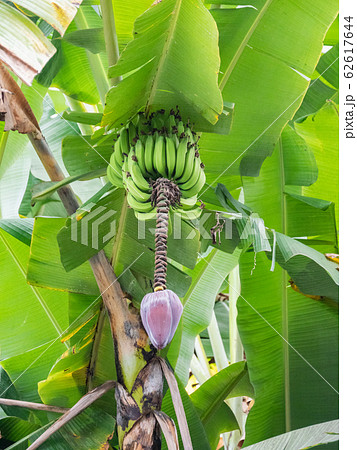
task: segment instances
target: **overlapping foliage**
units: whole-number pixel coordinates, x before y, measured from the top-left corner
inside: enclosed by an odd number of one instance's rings
[[[124,191],[105,184],[94,170],[107,168],[116,134],[99,125],[118,126],[139,111],[179,106],[183,113],[197,123],[197,129],[214,131],[228,113],[230,133],[203,132],[200,141],[208,182],[201,194],[208,214],[201,223],[173,220],[169,240],[168,287],[177,292],[185,303],[183,317],[167,355],[180,386],[194,448],[216,448],[220,433],[235,431],[242,422],[229,397],[248,396],[256,399],[246,426],[246,446],[324,421],[311,445],[328,442],[323,432],[335,429],[332,421],[337,418],[337,266],[323,255],[338,252],[337,228],[338,208],[337,184],[338,90],[336,21],[337,1],[300,2],[264,0],[236,9],[237,1],[211,2],[209,11],[200,0],[164,0],[150,7],[151,1],[113,1],[117,37],[122,57],[109,71],[103,29],[107,25],[91,2],[85,1],[70,26],[74,13],[60,25],[45,1],[35,2],[0,2],[0,9],[12,24],[16,18],[31,35],[31,43],[16,40],[11,43],[23,60],[36,58],[37,81],[22,88],[55,155],[68,176],[88,176],[86,182],[69,179],[82,204],[76,214],[68,219],[56,193],[24,136],[0,130],[0,237],[2,298],[0,304],[1,396],[70,407],[89,389],[115,377],[113,350],[109,324],[88,260],[102,248],[111,261],[120,283],[136,308],[151,287],[154,253],[153,222],[146,222],[144,231],[125,202]],[[115,400],[108,394],[42,447],[53,448],[99,448],[108,442],[116,449],[114,432]],[[221,333],[229,327],[221,357],[233,363],[214,376],[201,365],[208,378],[190,397],[184,389],[198,353],[197,338],[218,316]],[[0,410],[1,441],[11,448],[26,448],[54,419],[54,415],[5,407]],[[228,350],[227,340],[234,338],[228,315],[217,314],[216,295],[227,290],[227,277],[239,265],[240,277],[229,297],[238,296],[238,328],[247,362],[239,362]],[[213,244],[209,232],[216,222],[216,210],[227,227],[221,232],[221,245]],[[203,339],[207,355],[217,358],[217,339],[210,328]],[[93,221],[103,210],[112,212],[93,233]],[[163,401],[163,410],[175,418],[169,392]],[[12,38],[7,27],[0,32],[0,44]],[[123,81],[109,90],[110,77],[123,76]],[[46,50],[41,53],[32,49],[36,38]],[[9,65],[25,83],[31,78]],[[283,441],[296,438],[296,434],[275,438]],[[234,113],[222,105],[234,102]],[[333,47],[322,55],[323,43]],[[306,434],[308,429],[298,434],[304,444]],[[117,226],[112,233],[113,218]]]

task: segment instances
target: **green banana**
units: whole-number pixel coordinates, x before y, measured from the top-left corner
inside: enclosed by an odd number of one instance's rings
[[[156,219],[156,212],[154,209],[154,211],[147,213],[143,213],[136,211],[135,210],[135,215],[138,220],[152,220]]]
[[[138,130],[137,134],[138,134],[140,138],[144,135],[147,134],[148,130],[147,121],[144,114],[140,114],[139,112],[138,116],[137,129]]]
[[[147,192],[151,189],[148,182],[144,177],[140,169],[140,167],[138,163],[136,153],[135,155],[134,150],[133,147],[130,151],[128,158],[128,170],[130,173],[134,182],[138,187],[141,191]]]
[[[173,133],[173,128],[176,127],[176,122],[174,114],[171,114],[170,112],[168,119],[166,121],[166,127],[169,133]]]
[[[193,187],[187,190],[180,189],[183,197],[185,198],[189,198],[199,193],[204,185],[206,180],[205,174],[203,170],[201,170],[198,181],[197,182]]]
[[[199,178],[201,170],[202,171],[204,170],[200,167],[201,162],[200,158],[195,157],[194,159],[192,173],[189,178],[185,183],[181,183],[179,179],[178,182],[180,189],[187,190],[193,187],[197,182]]]
[[[154,151],[154,138],[152,135],[148,135],[147,138],[145,145],[145,149],[144,154],[146,173],[147,171],[150,175],[154,175],[153,157]]]
[[[166,156],[165,141],[163,136],[159,136],[155,143],[154,153],[153,164],[155,169],[157,173],[164,177],[166,177]]]
[[[136,211],[145,213],[152,212],[154,208],[153,207],[150,201],[142,202],[137,201],[129,191],[128,195],[127,196],[127,200],[130,207],[132,208]]]
[[[116,186],[124,186],[128,192],[128,203],[134,210],[137,217],[144,220],[155,217],[155,209],[151,204],[152,182],[161,176],[175,181],[181,192],[181,201],[179,205],[172,205],[172,214],[176,211],[182,214],[184,218],[196,218],[201,214],[201,210],[197,207],[197,195],[203,187],[206,180],[202,164],[198,152],[198,136],[192,129],[190,124],[182,121],[180,115],[172,110],[165,113],[161,110],[151,114],[147,117],[143,114],[139,114],[124,127],[120,131],[119,139],[114,143],[114,151],[110,158],[110,164],[107,170],[108,179]]]
[[[143,176],[147,176],[149,175],[146,170],[145,163],[145,158],[144,154],[145,152],[145,148],[142,141],[140,139],[136,142],[135,147],[135,154],[137,158],[138,162],[138,164],[143,175]]]
[[[182,121],[180,121],[177,126],[178,130],[178,134],[179,136],[186,131],[185,130],[185,129]]]
[[[194,143],[195,141],[190,128],[188,127],[186,127],[185,132],[188,137],[190,142]]]
[[[186,154],[184,171],[183,172],[182,176],[178,179],[178,183],[182,184],[189,180],[192,174],[193,170],[195,154],[195,150],[191,147],[192,148],[189,148]]]
[[[174,172],[176,163],[176,151],[175,144],[173,139],[169,137],[166,137],[166,162],[168,177],[171,178]]]
[[[128,177],[125,181],[126,186],[131,195],[139,202],[143,203],[149,201],[151,198],[151,194],[147,192],[145,192],[138,188],[138,187],[133,180],[132,177]]]
[[[187,145],[188,141],[187,138],[183,138],[185,139],[180,140],[179,144],[177,148],[176,156],[175,173],[175,179],[177,179],[181,177],[183,173],[185,166],[185,160],[187,149]]]
[[[112,162],[110,159],[110,163],[107,168],[107,175],[110,182],[115,186],[121,187],[123,185],[123,181],[121,177],[121,173],[117,173],[117,172],[113,167]]]
[[[126,154],[127,156],[130,150],[129,143],[129,136],[128,129],[126,128],[122,128],[120,131],[119,142],[119,146],[123,155]]]
[[[193,220],[198,218],[201,215],[202,211],[198,206],[197,208],[196,208],[189,210],[184,210],[180,208],[177,208],[175,211],[180,214],[183,219]]]
[[[123,180],[125,181],[127,179],[128,169],[128,157],[126,156],[124,156],[124,159],[122,167],[122,172]]]
[[[129,138],[129,144],[131,147],[134,143],[134,139],[136,138],[137,134],[137,130],[133,122],[129,122],[128,128]]]
[[[183,196],[180,200],[180,204],[182,205],[182,209],[184,209],[192,207],[196,205],[197,201],[197,195],[195,195],[189,198],[183,198]]]
[[[114,153],[112,154],[111,161],[111,162],[114,166],[114,164],[120,167],[120,172],[123,165],[123,160],[124,156],[122,155],[119,138],[115,143],[114,146]],[[112,159],[113,156],[113,161]]]

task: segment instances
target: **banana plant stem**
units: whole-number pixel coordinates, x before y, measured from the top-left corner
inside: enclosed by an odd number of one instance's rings
[[[238,264],[231,272],[229,275],[229,326],[230,348],[230,361],[233,363],[243,360],[244,351],[238,330],[237,321],[237,303],[241,290],[239,270]],[[245,420],[246,416],[243,412],[242,407],[242,397],[237,397],[239,398],[230,399],[229,404],[238,422],[240,430],[236,430],[227,434],[227,450],[236,449],[241,438],[244,432]]]
[[[195,351],[198,359],[201,365],[202,369],[205,374],[206,379],[205,381],[209,378],[210,378],[211,374],[209,365],[206,353],[203,346],[202,341],[199,335],[198,335],[195,340]]]
[[[194,354],[191,360],[190,367],[192,373],[200,384],[202,384],[210,378],[204,371],[200,362],[196,355]]]
[[[81,112],[86,112],[86,110],[82,104],[82,103],[70,97],[65,95],[66,101],[66,102],[72,111]],[[77,124],[80,130],[82,135],[90,135],[94,132],[91,126],[86,124],[81,124],[79,123]]]
[[[108,60],[109,67],[115,65],[119,58],[119,49],[117,36],[116,31],[114,15],[113,6],[112,0],[100,0],[103,22],[105,43]],[[111,86],[117,85],[121,81],[122,77],[117,77],[109,80]]]
[[[215,313],[213,310],[211,322],[207,329],[209,336],[214,356],[218,371],[224,368],[228,366],[228,361],[219,328]]]

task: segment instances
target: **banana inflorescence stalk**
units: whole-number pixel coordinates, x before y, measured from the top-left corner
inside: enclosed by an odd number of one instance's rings
[[[170,210],[181,215],[185,219],[193,219],[199,217],[201,209],[197,204],[197,196],[205,183],[204,165],[201,161],[198,146],[198,137],[189,122],[184,125],[178,111],[171,110],[168,114],[162,109],[146,117],[142,112],[120,130],[107,171],[108,178],[112,184],[127,189],[127,201],[139,220],[152,219],[156,217],[155,250],[154,293],[146,295],[142,301],[141,310],[142,321],[154,346],[161,349],[170,342],[178,324],[182,311],[182,305],[176,294],[166,289],[167,255],[167,246],[169,215]]]
[[[156,215],[155,246],[155,261],[154,284],[154,291],[162,290],[166,289],[167,254],[168,222],[169,224],[169,212],[170,206],[174,208],[179,204],[181,195],[179,189],[175,183],[165,178],[158,178],[153,184],[152,201],[157,210]]]

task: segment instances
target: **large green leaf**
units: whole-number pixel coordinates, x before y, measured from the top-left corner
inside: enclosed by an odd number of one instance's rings
[[[232,132],[229,136],[221,136],[204,134],[200,142],[202,148],[201,152],[210,180],[224,182],[229,175],[238,175],[238,165],[242,174],[254,176],[258,175],[262,163],[272,152],[275,144],[286,122],[293,117],[302,100],[309,82],[298,73],[300,72],[308,77],[312,75],[321,52],[325,33],[336,15],[339,3],[335,0],[318,0],[312,4],[307,0],[300,1],[298,5],[290,0],[260,0],[254,3],[254,7],[211,9],[218,26],[220,39],[221,70],[220,83],[224,99],[234,102],[236,106],[235,117]]]
[[[76,46],[84,48],[95,54],[100,52],[105,51],[104,31],[103,28],[88,28],[74,31],[69,33],[64,36],[64,39],[68,42]]]
[[[304,449],[308,449],[323,444],[338,441],[339,437],[338,428],[338,420],[335,420],[327,422],[321,423],[286,433],[275,437],[244,448],[247,450],[265,450],[283,448],[287,450]]]
[[[10,378],[4,369],[0,365],[0,397],[10,398],[16,400],[20,400],[19,394],[16,389],[12,383]],[[1,409],[9,416],[15,416],[27,420],[29,416],[29,411],[23,408],[14,406],[9,406],[1,405]]]
[[[77,124],[68,124],[62,120],[59,114],[59,110],[56,109],[52,99],[50,96],[53,92],[60,92],[48,90],[43,100],[43,113],[40,121],[39,122],[41,130],[47,141],[49,146],[61,168],[67,175],[61,156],[61,142],[64,137],[78,134],[79,130]],[[32,152],[32,157],[31,172],[38,179],[47,181],[49,178],[47,173],[34,150]]]
[[[284,170],[285,184],[290,185],[305,186],[309,186],[316,181],[318,174],[318,170],[315,158],[313,153],[306,143],[290,126],[286,126],[283,131],[281,137],[282,141]]]
[[[309,87],[302,103],[295,115],[294,120],[301,121],[307,116],[315,113],[325,106],[326,102],[333,100],[334,102],[338,103],[338,44],[322,55],[317,65],[314,79],[311,80]],[[337,28],[338,32],[338,19],[337,22]],[[338,34],[337,36],[337,43],[338,41]]]
[[[337,44],[324,54],[322,55],[316,68],[316,70],[323,78],[325,80],[329,83],[335,88],[338,89],[339,87],[339,45]]]
[[[78,136],[66,136],[62,142],[62,155],[64,163],[70,175],[78,175],[84,172],[107,167],[108,166],[110,157],[113,151],[113,146],[117,136],[113,135],[111,139],[106,139],[103,143],[91,141],[91,136]]]
[[[229,309],[228,302],[216,302],[213,310],[217,320],[221,337],[225,350],[228,359],[230,358],[229,329],[228,325],[229,321]],[[207,330],[204,330],[200,335],[201,342],[205,351],[207,357],[211,358],[214,356],[211,344]]]
[[[67,95],[77,100],[91,104],[96,104],[99,100],[99,96],[97,86],[97,82],[105,83],[105,60],[98,55],[88,54],[85,49],[71,44],[65,38],[60,41],[61,61],[60,69],[53,81],[53,86],[59,88]],[[85,18],[83,20],[88,28],[102,28],[102,19],[91,6],[82,6],[79,14]],[[71,34],[79,29],[79,25],[76,21],[71,23],[67,30],[66,34]],[[100,72],[101,80],[95,78],[95,71]]]
[[[338,269],[338,265],[332,262],[327,260],[325,256],[319,252],[305,245],[300,242],[280,233],[276,232],[276,260],[289,274],[295,283],[303,294],[323,296],[338,301],[338,290],[339,284]]]
[[[61,255],[61,261],[67,272],[79,266],[96,254],[105,247],[110,239],[114,237],[116,227],[119,222],[121,210],[124,203],[125,191],[121,189],[113,191],[93,205],[89,213],[80,218],[76,215],[67,221],[66,226],[62,228],[58,234],[57,238]],[[125,209],[128,206],[124,205]]]
[[[32,433],[41,427],[37,424],[31,423],[27,421],[17,417],[10,417],[12,416],[0,419],[1,438],[0,443],[0,448],[2,449],[10,447],[13,443],[23,438]],[[26,449],[26,446],[22,448]]]
[[[303,137],[310,148],[313,152],[317,162],[319,172],[318,181],[311,186],[303,188],[303,194],[334,202],[336,206],[336,216],[338,225],[338,181],[339,177],[338,172],[338,135],[339,123],[337,106],[330,102],[316,114],[308,117],[304,122],[295,124],[295,128],[298,134]]]
[[[132,0],[113,0],[113,9],[117,34],[120,48],[121,51],[128,42],[132,40],[133,36],[133,29],[134,23],[136,18],[143,13],[154,3],[150,0],[137,0],[133,3]]]
[[[266,226],[279,232],[294,237],[302,237],[307,236],[328,239],[331,243],[330,250],[335,252],[336,238],[334,208],[328,201],[334,200],[337,194],[333,193],[332,199],[325,195],[326,202],[304,195],[314,191],[314,186],[318,184],[320,180],[310,186],[302,186],[315,177],[316,171],[316,164],[314,158],[311,158],[311,151],[301,151],[298,159],[291,154],[291,140],[285,138],[291,134],[290,130],[288,135],[284,133],[272,156],[264,162],[261,172],[261,176],[257,178],[243,177],[243,181],[245,201],[264,221]],[[287,181],[297,183],[296,186],[286,186]],[[319,160],[317,164],[320,178],[320,172]],[[335,160],[332,155],[331,161]],[[336,163],[330,162],[331,166]]]
[[[15,356],[2,360],[1,364],[10,376],[12,382],[16,388],[21,400],[39,402],[40,400],[37,388],[37,383],[46,378],[53,364],[60,356],[66,347],[61,341],[59,336],[49,341],[43,340],[45,343],[37,347],[19,354]],[[8,391],[3,392],[4,397]]]
[[[216,448],[221,431],[221,424],[219,418],[221,409],[226,399],[245,395],[250,397],[254,397],[254,392],[249,380],[247,367],[245,362],[237,362],[220,371],[200,386],[190,397],[198,412],[200,418],[204,426],[212,448]],[[238,428],[237,424],[233,430]]]
[[[246,429],[247,445],[290,430],[335,418],[337,414],[337,396],[335,391],[337,382],[337,308],[323,301],[317,302],[294,291],[288,285],[288,275],[276,264],[273,272],[271,263],[261,254],[254,255],[250,252],[242,256],[240,265],[242,293],[238,306],[238,326],[247,358],[250,378],[256,392],[256,402],[249,415]],[[326,247],[327,251],[335,252],[335,222],[330,197],[325,195],[324,201],[302,195],[313,190],[320,180],[310,186],[286,186],[286,175],[289,168],[285,160],[285,144],[284,137],[279,142],[272,156],[265,161],[259,178],[243,177],[245,202],[264,219],[266,225],[284,235],[299,237],[308,236],[324,240],[327,234],[330,243]],[[277,241],[280,235],[276,232],[276,259],[291,272],[292,267],[285,264],[297,242],[283,237],[284,242]],[[323,255],[316,253],[309,256],[309,276],[315,277],[315,284],[325,289],[326,281],[321,283],[319,268],[329,266]],[[306,163],[301,156],[295,167],[294,181],[302,184],[306,170]],[[290,260],[297,278],[304,272],[303,265],[294,264],[294,256]],[[299,281],[312,284],[311,280],[301,276]],[[331,155],[330,165],[336,164],[335,157]],[[315,155],[320,177],[320,166],[314,150]],[[304,248],[302,253],[309,254],[309,248]],[[287,259],[281,260],[281,250]],[[337,274],[331,265],[331,275]],[[311,161],[308,151],[304,156]],[[304,408],[308,400],[311,407]],[[274,404],[274,410],[269,406]]]
[[[39,401],[36,386],[37,382],[47,374],[53,362],[67,347],[59,339],[68,324],[66,295],[59,292],[51,291],[28,285],[26,281],[26,271],[29,255],[29,249],[27,245],[19,241],[0,229],[1,277],[2,295],[0,305],[0,325],[2,332],[0,337],[1,365],[5,368],[21,399],[33,401]],[[8,385],[1,392],[5,397],[9,389]]]
[[[184,309],[181,320],[181,324],[169,349],[168,356],[170,362],[175,368],[175,372],[182,382],[186,384],[188,379],[190,364],[194,350],[194,344],[196,336],[205,329],[206,329],[210,322],[216,296],[223,282],[228,274],[238,263],[240,252],[238,249],[232,254],[225,253],[214,249],[198,263],[192,273],[192,282],[188,291],[183,299]]]
[[[0,305],[1,310],[0,317],[2,333],[0,337],[1,347],[1,360],[21,354],[43,344],[59,336],[68,325],[66,296],[62,293],[45,290],[26,284],[26,272],[29,256],[29,247],[0,229],[1,277],[2,295]]]
[[[39,383],[39,395],[44,403],[67,407],[72,407],[89,390],[105,382],[116,378],[114,359],[114,350],[110,326],[106,312],[99,302],[96,305],[98,314],[95,319],[87,323],[80,329],[77,325],[78,332],[70,339],[76,343],[65,352],[52,368],[47,378]],[[80,302],[82,310],[74,322],[78,325],[81,321],[81,315],[86,310],[91,299],[86,296],[71,296],[71,302]],[[115,406],[113,395],[110,395],[108,401],[104,401],[105,397],[98,401],[97,405],[102,407],[109,413],[115,415]],[[73,308],[74,304],[69,306]]]
[[[277,265],[274,272],[270,272],[270,262],[261,254],[256,255],[256,264],[252,253],[247,253],[241,257],[240,267],[242,295],[238,303],[238,327],[247,358],[250,378],[255,390],[255,403],[249,415],[246,430],[246,441],[248,445],[289,430],[336,418],[338,411],[337,377],[338,363],[338,322],[337,309],[322,302],[314,301],[294,291],[288,286],[286,273]]]
[[[302,103],[300,107],[296,113],[294,117],[294,121],[300,121],[304,119],[308,115],[314,114],[324,106],[328,100],[335,100],[338,104],[338,91],[328,86],[320,79],[314,79],[310,84],[306,94]]]
[[[200,122],[215,123],[223,108],[223,102],[217,84],[217,76],[219,68],[218,35],[216,26],[211,16],[200,0],[163,0],[152,7],[135,21],[134,38],[125,49],[116,65],[109,72],[110,76],[127,75],[121,83],[109,91],[102,124],[118,127],[140,110],[152,111],[163,108],[170,109],[178,105],[185,120],[189,119],[199,127]]]
[[[75,417],[67,424],[58,431],[45,442],[41,445],[41,449],[47,450],[82,449],[96,449],[105,448],[113,433],[115,424],[115,419],[108,414],[95,407],[92,407],[87,409],[79,415]],[[47,425],[30,434],[13,445],[7,448],[14,450],[22,450],[28,447],[28,441],[32,442],[42,434],[48,427]]]
[[[0,219],[0,228],[2,229],[12,236],[29,246],[30,246],[33,227],[34,223],[34,219]]]
[[[35,220],[30,256],[27,273],[27,279],[29,283],[35,286],[41,286],[59,290],[79,293],[93,295],[98,295],[99,291],[92,271],[88,262],[73,270],[67,273],[63,267],[60,258],[60,254],[56,237],[59,231],[66,224],[66,219],[58,218],[42,218],[40,217]]]

